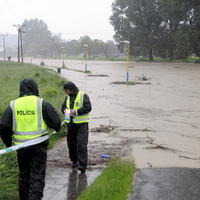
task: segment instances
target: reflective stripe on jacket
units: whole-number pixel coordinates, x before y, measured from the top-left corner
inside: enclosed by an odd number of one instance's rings
[[[84,93],[83,91],[79,91],[74,102],[74,104],[73,109],[77,110],[83,107],[84,97]],[[90,121],[90,117],[89,113],[82,115],[78,115],[74,116],[72,120],[73,120],[73,122],[78,124],[79,123],[86,123]],[[69,109],[70,109],[70,96],[68,96],[66,103],[66,108]],[[64,121],[66,121],[66,123],[68,123],[71,121],[69,119]]]
[[[13,133],[14,131],[13,137],[14,143],[17,144],[22,143],[27,141],[41,136],[46,133],[47,133],[47,126],[43,119],[42,112],[42,101],[44,100],[36,96],[30,95],[32,96],[24,96],[10,102],[10,106],[12,111],[13,121]]]

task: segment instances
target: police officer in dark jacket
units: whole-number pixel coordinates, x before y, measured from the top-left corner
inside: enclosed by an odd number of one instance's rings
[[[60,129],[61,123],[60,118],[57,112],[51,104],[38,97],[39,95],[38,87],[34,80],[28,78],[20,81],[20,94],[18,99],[11,101],[10,105],[4,112],[0,122],[0,131],[1,137],[6,146],[9,147],[12,145],[12,136],[14,144],[19,144],[23,142],[28,141],[35,138],[41,137],[47,133],[47,127],[51,128],[58,132]],[[41,200],[43,196],[43,192],[45,184],[45,177],[47,154],[47,150],[48,140],[43,142],[32,146],[17,150],[17,155],[19,170],[19,192],[20,200]]]
[[[67,95],[62,105],[61,111],[66,115],[69,114],[69,118],[65,118],[65,122],[67,123],[68,132],[67,133],[67,142],[69,151],[69,155],[70,159],[73,163],[72,168],[78,167],[81,172],[81,173],[85,173],[86,167],[87,169],[88,155],[87,149],[88,139],[88,124],[90,120],[90,118],[89,114],[92,109],[91,103],[88,95],[82,91],[79,90],[76,85],[72,82],[68,82],[64,84],[64,89]]]

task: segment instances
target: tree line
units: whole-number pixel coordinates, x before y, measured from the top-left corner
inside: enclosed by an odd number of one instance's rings
[[[110,21],[114,28],[115,33],[114,38],[117,43],[119,48],[123,49],[124,46],[123,41],[129,41],[130,55],[133,56],[141,56],[148,57],[152,61],[156,55],[157,56],[166,59],[184,59],[191,55],[200,57],[200,0],[115,0],[112,5],[112,16],[110,17]]]
[[[61,34],[54,34],[49,31],[47,25],[44,21],[37,19],[24,20],[22,25],[23,29],[23,47],[25,56],[29,56],[55,58],[75,56],[87,56],[87,58],[92,59],[103,57],[103,58],[110,59],[118,54],[117,46],[114,42],[110,40],[105,42],[101,40],[97,39],[92,40],[89,36],[86,35],[79,38],[79,40],[72,40],[66,41],[61,38]]]

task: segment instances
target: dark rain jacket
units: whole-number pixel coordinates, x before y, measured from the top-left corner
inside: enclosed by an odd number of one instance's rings
[[[5,145],[8,147],[12,146],[12,133],[13,135],[12,126],[12,111],[10,107],[9,105],[3,114],[2,117],[0,121],[0,135]],[[48,127],[53,129],[58,132],[60,130],[61,124],[60,118],[57,112],[51,104],[43,100],[42,107],[42,112],[43,118]],[[34,80],[30,79],[24,79],[24,80],[20,82],[20,93],[19,97],[31,95],[39,96],[38,86],[37,85]]]
[[[74,102],[79,91],[79,90],[76,85],[72,82],[68,82],[64,84],[64,88],[65,90],[68,89],[72,91],[74,93],[70,95],[70,109],[73,109],[74,105]],[[77,110],[77,114],[80,115],[87,114],[87,113],[91,112],[92,108],[91,103],[89,97],[85,92],[84,94],[84,98],[83,107]],[[62,105],[61,110],[64,115],[64,110],[66,109],[66,105],[67,99],[69,97],[66,97]],[[72,123],[72,120],[70,120],[70,123]]]

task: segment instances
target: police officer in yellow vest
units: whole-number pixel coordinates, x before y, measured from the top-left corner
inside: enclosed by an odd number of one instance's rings
[[[53,106],[39,97],[38,87],[34,80],[30,79],[25,79],[20,82],[20,93],[19,97],[15,100],[10,102],[10,105],[3,114],[0,124],[0,129],[1,137],[3,141],[6,145],[8,147],[12,145],[12,138],[14,143],[15,144],[19,144],[30,140],[36,138],[41,137],[47,133],[47,127],[51,128],[59,132],[61,122],[57,111],[52,107]],[[19,192],[20,200],[41,200],[43,196],[43,191],[45,184],[45,177],[47,154],[47,150],[48,140],[44,141],[44,142],[18,150],[17,155],[19,170]]]
[[[67,95],[62,105],[61,111],[65,114],[65,116],[69,115],[69,117],[66,117],[65,120],[67,124],[67,141],[69,152],[69,157],[73,164],[72,165],[73,168],[79,167],[77,168],[82,172],[80,173],[85,173],[86,167],[87,169],[88,155],[87,149],[88,139],[88,124],[90,120],[90,114],[89,114],[92,109],[91,103],[88,95],[82,91],[79,90],[76,85],[72,82],[68,82],[64,84],[64,89]]]

